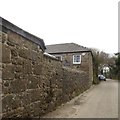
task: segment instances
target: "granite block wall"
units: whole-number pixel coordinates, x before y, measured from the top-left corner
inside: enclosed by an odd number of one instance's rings
[[[39,42],[40,41],[36,42],[36,37],[22,30],[21,29],[22,32],[18,31],[18,29],[13,30],[15,26],[13,24],[12,29],[5,28],[0,31],[0,41],[1,51],[0,70],[1,77],[0,82],[1,88],[1,98],[0,100],[2,104],[2,110],[0,114],[1,116],[5,118],[10,117],[10,118],[17,117],[39,117],[55,109],[60,105],[70,100],[82,92],[86,90],[90,87],[89,77],[87,73],[73,69],[63,67],[61,61],[58,60],[50,56],[44,54],[44,49],[43,44],[38,44]],[[29,35],[32,37],[25,37]],[[21,34],[18,33],[23,33]]]

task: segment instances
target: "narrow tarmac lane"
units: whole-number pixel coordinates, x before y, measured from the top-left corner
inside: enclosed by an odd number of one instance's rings
[[[118,81],[108,79],[110,80],[104,81],[102,81],[99,85],[93,86],[88,90],[86,91],[82,94],[73,99],[69,102],[59,107],[54,111],[49,113],[42,118],[118,118]]]

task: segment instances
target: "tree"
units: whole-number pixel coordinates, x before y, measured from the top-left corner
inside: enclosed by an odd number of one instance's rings
[[[118,54],[118,56],[115,61],[116,69],[115,67],[116,71],[115,69],[115,73],[117,76],[119,81],[120,79],[120,54]]]
[[[114,62],[114,59],[110,57],[110,55],[102,51],[100,51],[96,49],[94,49],[92,48],[91,50],[93,54],[93,71],[94,77],[93,75],[94,81],[94,83],[99,83],[98,76],[98,74],[104,74],[108,77],[108,73],[106,74],[107,73],[103,73],[105,72],[103,71],[105,67],[108,67],[109,68],[112,63],[113,66]]]
[[[117,56],[114,56],[109,59],[108,65],[110,69],[109,76],[110,78],[115,79],[119,79],[120,81],[120,54],[117,54]]]
[[[99,51],[96,49],[91,49],[93,56],[93,82],[94,84],[98,84],[99,82],[98,77],[98,73],[99,61],[98,57],[99,55]]]

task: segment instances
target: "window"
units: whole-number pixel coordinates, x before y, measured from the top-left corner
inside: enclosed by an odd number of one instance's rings
[[[60,56],[56,56],[56,58],[62,61],[62,56],[58,55]]]
[[[73,64],[81,64],[81,55],[73,55]]]

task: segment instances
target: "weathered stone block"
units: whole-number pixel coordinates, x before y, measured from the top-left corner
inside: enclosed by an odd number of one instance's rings
[[[10,63],[11,61],[11,57],[10,59],[11,52],[8,46],[7,46],[3,44],[2,45],[2,62],[5,63]]]
[[[3,68],[2,72],[2,76],[3,80],[5,79],[9,80],[13,80],[15,76],[14,70],[14,66],[12,65],[7,65]]]
[[[0,63],[2,63],[2,43],[0,43]]]
[[[2,32],[0,30],[0,42],[2,42]]]
[[[39,56],[38,57],[38,53],[35,51],[30,50],[28,58],[31,60],[37,61]]]
[[[34,116],[38,116],[38,117],[42,114],[46,112],[44,111],[48,109],[46,108],[48,108],[46,103],[39,101],[35,102],[34,101],[32,108],[34,108],[34,110],[32,114]]]
[[[13,42],[7,41],[7,45],[10,46],[14,47],[15,45]]]
[[[9,91],[12,93],[19,93],[25,91],[27,88],[28,81],[25,79],[16,79],[18,80],[11,81],[10,84]]]
[[[7,41],[8,37],[6,33],[0,31],[0,42],[5,43],[3,42]]]
[[[2,79],[2,70],[0,68],[0,84],[2,81],[1,82]]]
[[[42,75],[42,64],[38,64],[40,65],[34,65],[33,68],[33,73],[36,75]]]
[[[16,95],[16,97],[20,102],[21,100],[21,106],[23,107],[29,105],[31,102],[31,96],[27,90],[26,88],[26,91],[22,92],[20,92],[20,93]]]
[[[32,65],[30,60],[24,60],[23,65],[23,74],[32,74]]]
[[[12,104],[14,103],[13,100],[14,96],[12,95],[9,95],[5,96],[2,100],[2,112],[5,113],[3,112],[7,112],[11,110],[12,110]]]
[[[15,68],[15,72],[23,72],[23,66],[19,65],[16,65]]]
[[[24,44],[24,47],[29,48],[27,49],[38,51],[38,45],[30,41],[22,39],[24,40],[23,46]]]
[[[20,79],[28,77],[26,76],[28,75],[23,72],[19,73],[18,71],[16,74],[15,72],[15,79]]]
[[[21,118],[25,117],[21,115],[24,109],[23,107],[17,107],[19,108],[9,111],[8,111],[4,113],[2,113],[3,118],[2,116],[3,119],[9,118],[13,119],[11,118],[18,118],[21,117]]]
[[[45,100],[45,98],[44,94],[41,89],[33,89],[29,91],[28,92],[31,97],[29,98],[31,98],[31,102],[40,101],[38,100],[43,101]],[[43,96],[44,96],[44,97],[43,98]]]
[[[28,89],[24,92],[22,92],[19,96],[20,101],[21,99],[21,105],[24,106],[25,106],[37,101],[41,101],[41,102],[45,100],[44,93],[40,90],[42,89]]]
[[[2,85],[2,92],[4,95],[9,94],[11,94],[10,90],[9,92],[9,87],[6,87]]]
[[[27,89],[32,89],[41,88],[42,90],[42,86],[41,82],[40,77],[35,76],[31,75],[29,75],[28,78],[28,82]]]
[[[11,49],[11,56],[13,57],[17,57],[18,55],[18,53],[16,49]]]
[[[20,57],[19,58],[15,57],[12,57],[12,61],[11,59],[12,64],[19,65],[23,65],[24,63],[24,59]]]
[[[30,51],[31,50],[26,49],[20,49],[19,52],[19,56],[27,59],[28,57],[29,59]]]
[[[13,45],[15,45],[22,46],[23,42],[22,37],[19,35],[13,32],[9,31],[8,34],[8,42],[12,44]]]
[[[3,80],[3,87],[9,87],[10,85],[10,81],[8,80]]]

